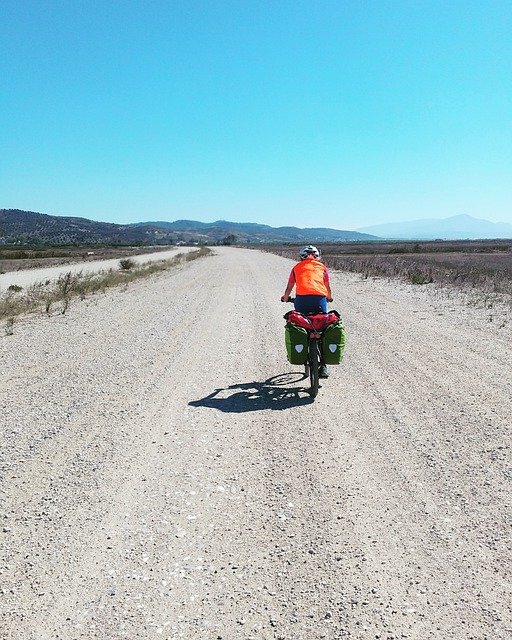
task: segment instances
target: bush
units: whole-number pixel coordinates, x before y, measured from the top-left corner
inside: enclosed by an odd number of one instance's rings
[[[418,269],[413,269],[410,271],[406,272],[407,277],[412,284],[420,285],[433,283],[432,271],[428,269],[425,271]]]
[[[120,269],[126,271],[133,269],[136,265],[135,261],[129,258],[124,258],[119,261]]]
[[[21,291],[23,288],[22,286],[14,284],[13,284],[8,287],[8,291],[11,292],[17,293]]]
[[[80,273],[74,274],[70,271],[65,274],[59,277],[56,282],[58,295],[62,298],[67,297],[76,287],[82,275],[81,271]]]

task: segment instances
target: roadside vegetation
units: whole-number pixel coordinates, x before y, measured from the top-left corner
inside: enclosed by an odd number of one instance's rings
[[[332,245],[322,245],[322,256],[327,265],[332,269],[360,273],[363,278],[376,277],[398,278],[416,285],[434,284],[455,287],[462,290],[471,290],[487,294],[495,294],[504,295],[512,303],[512,240],[476,241],[396,242],[348,243]],[[298,246],[265,246],[266,250],[293,259],[297,258]]]
[[[169,259],[139,264],[130,259],[121,259],[118,270],[112,269],[95,273],[76,273],[69,272],[54,280],[37,283],[25,289],[17,285],[11,285],[0,297],[0,320],[6,320],[5,333],[11,335],[17,317],[26,313],[42,311],[49,315],[56,313],[65,314],[73,298],[85,299],[89,295],[105,291],[109,288],[127,284],[135,280],[147,277],[153,274],[175,268],[180,265],[211,254],[211,250],[205,246],[187,253],[179,253]]]
[[[144,245],[122,246],[118,244],[110,245],[94,245],[48,246],[34,246],[30,247],[10,246],[0,246],[0,273],[37,268],[41,268],[75,263],[79,261],[92,261],[131,257],[149,252],[153,253],[163,251],[167,251],[172,247],[168,245],[156,246]]]

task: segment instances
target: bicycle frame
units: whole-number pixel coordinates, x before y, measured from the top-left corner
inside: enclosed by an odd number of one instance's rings
[[[318,393],[319,385],[319,373],[322,359],[321,348],[321,339],[322,335],[321,332],[311,331],[308,337],[308,363],[305,367],[309,374],[311,387],[310,388],[310,394],[314,399]]]

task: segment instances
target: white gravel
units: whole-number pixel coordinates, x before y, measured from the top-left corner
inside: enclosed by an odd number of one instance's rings
[[[331,370],[314,403],[305,392],[298,368],[286,364],[280,297],[292,263],[279,257],[243,249],[220,248],[211,256],[118,290],[73,303],[66,315],[28,317],[15,325],[13,336],[0,336],[0,422],[2,436],[0,637],[8,640],[198,638],[210,640],[425,639],[501,640],[510,637],[510,453],[512,336],[510,318],[489,322],[489,309],[477,309],[429,290],[334,273],[335,306],[343,315],[350,335],[344,364]]]

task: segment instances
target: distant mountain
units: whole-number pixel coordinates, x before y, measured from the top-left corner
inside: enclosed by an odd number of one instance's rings
[[[235,243],[273,243],[294,242],[303,243],[359,241],[376,240],[375,236],[354,231],[347,231],[324,228],[301,229],[294,227],[275,227],[254,223],[242,223],[222,221],[207,223],[187,220],[147,222],[143,222],[124,225],[94,221],[84,218],[56,216],[13,209],[0,209],[0,244],[136,244],[172,244],[180,241],[185,242],[214,243],[221,242],[228,236],[236,236]]]
[[[324,228],[273,227],[265,224],[232,222],[223,220],[207,223],[188,220],[178,220],[173,222],[155,221],[146,222],[137,224],[177,231],[199,234],[219,240],[229,234],[235,234],[239,242],[247,243],[270,242],[320,242],[361,241],[373,240],[377,238],[369,234],[365,234],[353,231]]]
[[[255,223],[240,223],[221,220],[208,223],[184,219],[182,220],[177,220],[172,222],[168,221],[156,221],[135,223],[136,226],[149,225],[160,228],[164,228],[176,230],[200,229],[204,230],[206,229],[221,228],[240,229],[252,231],[263,231],[273,228],[266,225]]]
[[[57,216],[12,209],[0,209],[0,244],[83,244],[118,243],[127,244],[151,242],[158,243],[159,235],[155,230],[142,227],[136,228],[132,225],[122,225],[94,221],[84,218]]]
[[[469,239],[487,239],[512,238],[512,224],[504,223],[496,223],[466,215],[459,215],[443,219],[424,219],[402,222],[368,226],[358,229],[359,232],[370,233],[385,239],[431,240],[436,239],[458,240]]]

